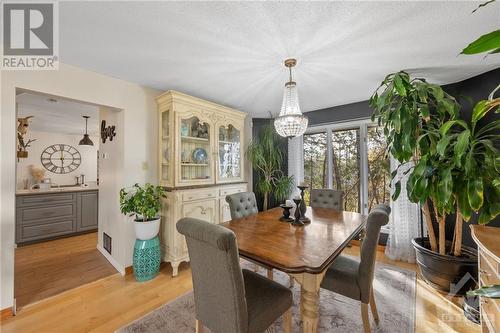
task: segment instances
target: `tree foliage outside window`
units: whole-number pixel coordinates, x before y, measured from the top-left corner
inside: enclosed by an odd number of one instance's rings
[[[304,134],[304,182],[312,189],[328,188],[328,177],[331,177],[333,189],[344,191],[344,210],[360,212],[360,142],[359,129],[354,129],[331,131],[332,150],[329,155],[332,160],[332,174],[328,176],[327,132]],[[379,203],[389,202],[389,188],[390,180],[389,163],[386,152],[386,143],[383,131],[374,127],[368,127],[368,165],[369,169],[368,184],[368,208],[370,209]],[[309,189],[305,195],[306,204],[310,203]]]

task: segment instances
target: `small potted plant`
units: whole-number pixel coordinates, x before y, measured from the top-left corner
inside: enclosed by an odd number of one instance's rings
[[[160,224],[160,219],[159,212],[161,208],[161,197],[164,196],[164,191],[163,187],[153,185],[148,183],[141,187],[138,183],[129,188],[124,188],[120,190],[120,208],[122,213],[131,216],[135,216],[134,223],[136,238],[140,240],[148,240],[156,237],[159,232]]]

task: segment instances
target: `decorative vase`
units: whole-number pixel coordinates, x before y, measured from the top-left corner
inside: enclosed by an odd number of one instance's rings
[[[137,281],[141,282],[153,279],[159,272],[161,256],[160,242],[158,236],[161,220],[159,217],[150,221],[142,221],[138,220],[134,221],[134,225],[136,236],[136,240],[134,245],[133,264],[134,275]]]
[[[153,239],[145,240],[136,239],[134,247],[133,260],[133,269],[135,278],[138,282],[142,282],[150,280],[154,278],[159,272],[161,257],[160,243],[159,239],[156,235]]]
[[[306,204],[304,198],[304,190],[308,188],[308,186],[306,185],[298,185],[300,186],[296,186],[300,189],[301,193],[301,201],[300,206],[301,216],[301,221],[304,223],[310,223],[311,221],[310,219],[305,216],[307,209]]]
[[[292,225],[299,226],[304,226],[304,222],[301,219],[301,212],[299,206],[301,202],[301,199],[299,198],[297,199],[293,199],[296,205],[295,212],[295,218],[292,222]]]

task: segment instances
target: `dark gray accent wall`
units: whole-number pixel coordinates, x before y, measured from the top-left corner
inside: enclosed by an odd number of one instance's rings
[[[314,126],[324,124],[346,121],[352,121],[352,120],[369,118],[371,116],[372,110],[369,106],[368,100],[359,102],[332,107],[308,112],[305,113],[309,119],[309,126]]]
[[[272,120],[268,118],[252,118],[252,137],[257,138],[260,132],[264,126],[271,124]],[[281,150],[283,155],[283,159],[282,170],[286,176],[288,172],[288,140],[283,138],[279,143],[276,148]],[[256,185],[258,178],[258,173],[254,169],[252,172],[252,177],[253,181],[252,186],[253,190],[255,193],[258,207],[259,211],[263,211],[263,197],[256,189]],[[272,195],[270,197],[269,208],[276,207],[281,203],[276,201]]]

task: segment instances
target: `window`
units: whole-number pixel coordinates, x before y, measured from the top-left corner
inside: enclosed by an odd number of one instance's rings
[[[344,210],[360,212],[367,214],[375,205],[390,201],[389,188],[390,182],[389,161],[385,151],[386,142],[381,129],[368,121],[359,121],[340,125],[335,124],[319,130],[313,128],[303,136],[304,172],[304,182],[309,185],[309,189],[328,188],[344,191]],[[306,191],[305,200],[309,205],[310,191]]]

